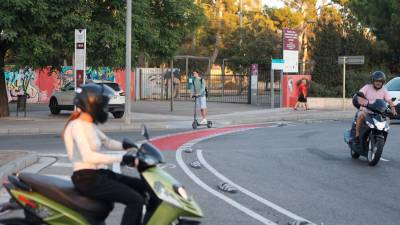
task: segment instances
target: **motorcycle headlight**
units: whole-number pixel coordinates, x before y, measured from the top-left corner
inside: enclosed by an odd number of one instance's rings
[[[367,121],[366,120],[366,124],[372,129],[374,128],[374,125]]]
[[[189,199],[188,196],[186,189],[182,186],[175,186],[174,184],[174,188],[173,186],[175,192],[184,199],[187,200]]]
[[[386,126],[386,121],[380,122],[375,119],[373,119],[374,123],[378,130],[383,130]]]

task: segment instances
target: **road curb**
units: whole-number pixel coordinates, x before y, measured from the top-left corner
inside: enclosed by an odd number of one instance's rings
[[[258,123],[264,123],[282,121],[311,121],[334,120],[345,120],[354,118],[354,113],[337,111],[331,112],[323,112],[319,114],[311,113],[283,115],[279,115],[279,113],[271,115],[266,114],[265,116],[255,115],[248,116],[244,115],[239,118],[218,118],[221,116],[210,117],[214,124],[218,126],[223,126]],[[106,132],[120,132],[139,131],[141,128],[141,124],[146,124],[150,130],[166,130],[176,128],[171,121],[163,122],[149,122],[149,123],[137,121],[129,125],[121,124],[115,125],[113,124],[101,125],[100,129]],[[0,129],[0,136],[19,135],[27,135],[50,134],[61,134],[62,125],[57,127],[23,128],[16,128]],[[191,127],[191,121],[183,121],[188,123],[187,127]]]
[[[0,180],[3,181],[10,174],[18,172],[31,165],[32,165],[38,161],[38,156],[36,152],[22,151],[17,151],[20,153],[25,153],[24,156],[18,158],[9,162],[4,165],[0,166]]]

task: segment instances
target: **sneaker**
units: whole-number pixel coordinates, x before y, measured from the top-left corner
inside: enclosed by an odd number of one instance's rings
[[[207,119],[202,119],[200,122],[200,124],[207,124],[208,120],[207,122]]]

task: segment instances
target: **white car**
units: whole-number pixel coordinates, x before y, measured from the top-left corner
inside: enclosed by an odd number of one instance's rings
[[[399,113],[399,109],[400,105],[398,105],[400,102],[400,77],[396,77],[392,79],[385,85],[385,86],[389,93],[392,98],[393,103],[396,105],[397,112]],[[399,115],[398,117],[397,115],[396,119],[400,119]]]
[[[75,96],[75,83],[76,82],[72,81],[67,83],[63,88],[62,86],[61,91],[55,92],[51,97],[49,103],[49,107],[52,114],[59,114],[61,110],[74,110],[73,100]],[[107,81],[91,80],[87,80],[86,83],[95,83],[101,85],[106,85],[112,88],[115,92],[114,96],[110,99],[109,106],[109,112],[113,114],[114,118],[122,118],[124,114],[125,100],[125,94],[120,88],[118,84],[113,82]]]

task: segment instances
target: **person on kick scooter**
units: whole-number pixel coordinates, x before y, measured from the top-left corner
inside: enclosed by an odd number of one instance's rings
[[[124,139],[123,143],[111,139],[98,129],[97,124],[106,122],[108,117],[108,106],[110,98],[113,94],[113,90],[106,85],[102,86],[95,84],[88,84],[78,88],[74,100],[74,104],[77,108],[68,121],[65,126],[62,136],[64,140],[69,159],[72,161],[74,171],[71,178],[75,187],[80,193],[89,197],[111,203],[118,202],[126,205],[121,224],[124,225],[138,225],[142,223],[142,210],[144,203],[144,197],[146,188],[144,183],[138,178],[134,178],[115,173],[107,169],[103,169],[105,164],[119,163],[129,165],[139,166],[139,161],[132,155],[117,156],[104,154],[100,153],[102,145],[110,149],[117,150],[125,150],[134,147],[134,144]]]
[[[356,126],[355,143],[358,147],[360,144],[360,138],[359,138],[361,126],[363,123],[367,114],[371,112],[366,107],[368,103],[374,103],[378,99],[383,99],[388,102],[392,110],[393,116],[396,116],[397,114],[394,103],[392,102],[391,97],[387,90],[383,86],[386,80],[385,74],[381,71],[376,71],[372,73],[372,84],[367,84],[358,92],[357,103],[361,106],[359,111],[357,113]],[[362,95],[365,97],[360,97]]]
[[[201,107],[200,108],[202,119],[199,124],[203,125],[208,123],[207,119],[207,115],[206,96],[206,83],[204,79],[205,78],[200,77],[198,71],[194,70],[193,73],[194,78],[193,80],[193,84],[191,87],[191,93],[192,97],[196,97],[196,104]]]

